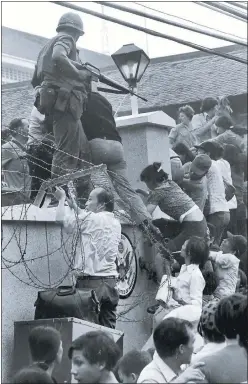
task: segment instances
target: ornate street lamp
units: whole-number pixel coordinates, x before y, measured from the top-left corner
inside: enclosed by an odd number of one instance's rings
[[[150,62],[150,59],[144,51],[133,44],[126,44],[111,56],[116,65],[125,81],[129,84],[129,88],[131,92],[137,92],[137,84],[141,79],[146,69]],[[132,114],[138,114],[138,104],[137,97],[131,94],[131,100]]]

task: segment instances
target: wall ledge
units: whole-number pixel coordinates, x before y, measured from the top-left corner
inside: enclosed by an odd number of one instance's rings
[[[2,207],[1,211],[2,213],[2,222],[43,222],[48,223],[46,222],[56,223],[55,216],[56,218],[56,207],[44,208],[40,208],[31,204],[19,204],[21,205],[6,206]],[[123,211],[117,211],[115,216],[120,220],[121,225],[127,225],[132,226],[132,222],[126,217],[128,215]],[[69,207],[65,207],[65,212],[69,214],[72,212]]]
[[[161,126],[161,128],[163,128],[167,129],[167,130],[176,126],[175,120],[162,111],[158,111],[150,112],[134,115],[124,116],[116,118],[116,124],[117,128],[122,128],[130,126],[136,126],[145,125],[152,126],[150,125]]]

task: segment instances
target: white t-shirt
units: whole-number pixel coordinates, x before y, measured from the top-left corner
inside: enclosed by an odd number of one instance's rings
[[[231,295],[235,293],[238,279],[238,273],[240,260],[236,256],[232,254],[223,254],[222,251],[218,252],[210,251],[209,257],[214,263],[214,269],[216,274],[219,281],[218,285],[214,293],[214,296],[220,299],[227,296]]]
[[[221,172],[218,166],[216,161],[212,160],[212,164],[209,170],[206,175],[207,178],[208,196],[209,201],[210,209],[209,213],[212,214],[218,212],[229,212],[229,210],[227,202],[225,196],[225,188],[224,183]]]
[[[74,213],[64,218],[64,227],[67,233],[77,233],[78,235],[77,248],[74,267],[75,270],[83,275],[96,276],[116,276],[118,275],[115,261],[118,254],[118,247],[121,240],[121,225],[112,212],[108,212],[106,211],[95,213],[82,210],[78,216]]]
[[[202,302],[203,292],[205,285],[205,281],[200,270],[198,265],[192,264],[187,266],[184,264],[181,268],[180,272],[176,279],[175,288],[175,300],[184,300],[188,304],[199,306],[202,307]]]

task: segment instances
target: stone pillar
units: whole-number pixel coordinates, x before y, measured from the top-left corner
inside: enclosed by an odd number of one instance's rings
[[[141,188],[145,189],[145,185],[140,180],[140,173],[146,166],[156,161],[161,162],[164,170],[171,176],[171,171],[169,155],[169,143],[168,136],[169,128],[175,127],[176,123],[172,118],[162,111],[157,111],[136,115],[121,117],[116,118],[116,124],[123,143],[128,171],[129,180],[133,188]]]

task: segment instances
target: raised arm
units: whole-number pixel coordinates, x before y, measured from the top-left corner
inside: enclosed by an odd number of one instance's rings
[[[198,115],[194,115],[192,121],[192,125],[193,129],[192,130],[195,135],[196,133],[196,136],[203,135],[210,130],[211,130],[212,126],[215,122],[216,120],[216,116],[215,116],[207,122],[204,125]]]
[[[65,217],[65,206],[66,196],[65,192],[62,188],[56,187],[56,190],[54,194],[55,198],[58,199],[59,203],[56,212],[56,222],[62,224],[63,224]]]
[[[63,72],[67,77],[74,78],[78,80],[88,80],[92,77],[89,71],[84,69],[82,65],[72,60],[68,57],[71,51],[73,43],[69,37],[67,38],[63,38],[55,43],[53,50],[52,57],[53,64],[57,67],[58,71]]]
[[[171,149],[174,146],[176,139],[178,135],[178,127],[174,127],[176,128],[172,128],[169,134],[169,142]]]

